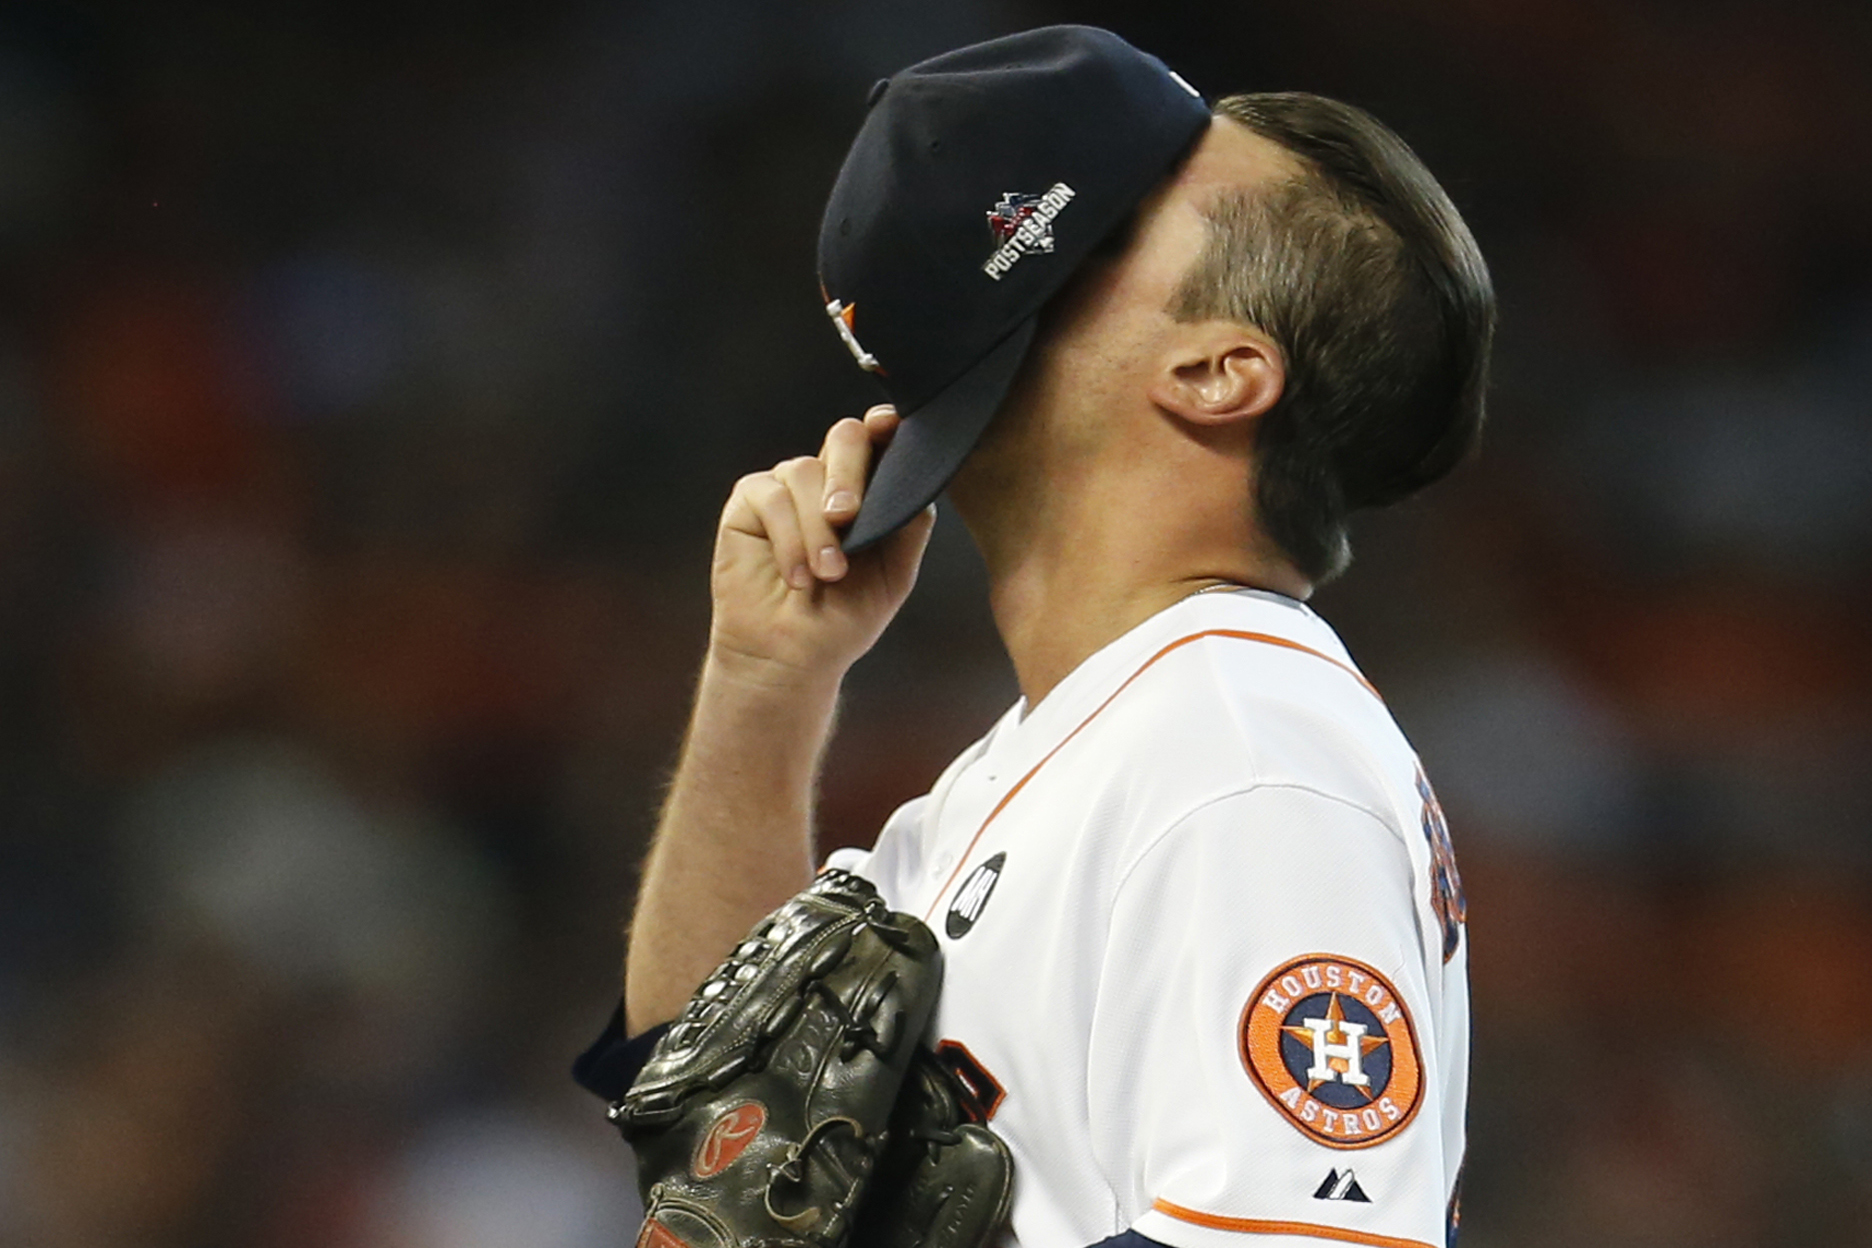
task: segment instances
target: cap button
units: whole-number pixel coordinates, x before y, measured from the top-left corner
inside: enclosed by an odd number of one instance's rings
[[[866,100],[867,109],[874,107],[884,94],[889,85],[890,78],[880,78],[871,89]]]

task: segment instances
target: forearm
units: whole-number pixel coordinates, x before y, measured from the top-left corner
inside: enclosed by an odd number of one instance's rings
[[[841,552],[835,526],[851,522],[859,507],[873,445],[889,439],[898,422],[893,408],[879,407],[833,425],[818,457],[797,457],[738,481],[724,509],[710,571],[712,613],[709,646],[686,742],[645,868],[625,957],[625,1024],[634,1033],[671,1019],[756,921],[809,883],[813,869],[811,823],[814,787],[843,675],[873,644],[911,589],[934,519],[933,507],[885,540],[848,560]]]
[[[836,673],[810,678],[712,653],[704,666],[688,735],[644,870],[626,954],[625,1001],[627,1026],[633,1033],[676,1016],[705,977],[760,918],[807,884],[813,871],[812,804],[820,760],[831,729],[838,688]]]

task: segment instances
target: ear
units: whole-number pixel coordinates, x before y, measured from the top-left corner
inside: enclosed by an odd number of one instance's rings
[[[1220,320],[1194,325],[1167,351],[1150,384],[1149,397],[1160,407],[1193,424],[1217,426],[1253,420],[1271,408],[1283,392],[1286,370],[1280,350],[1268,337],[1249,327]]]

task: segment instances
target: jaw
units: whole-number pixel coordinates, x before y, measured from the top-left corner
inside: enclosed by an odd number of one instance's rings
[[[1141,401],[1136,387],[1125,388],[1122,363],[1089,343],[1054,334],[1039,340],[993,421],[949,485],[949,497],[982,554],[992,580],[1006,581],[1044,552],[1052,560],[1087,542],[1101,523],[1098,513],[1124,479],[1137,471],[1143,450],[1135,436],[1141,414],[1129,408]]]

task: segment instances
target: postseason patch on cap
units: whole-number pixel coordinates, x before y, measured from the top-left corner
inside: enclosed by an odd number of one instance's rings
[[[1278,967],[1260,984],[1244,1009],[1239,1027],[1241,1056],[1249,1074],[1274,1107],[1297,1129],[1325,1146],[1346,1149],[1368,1147],[1389,1138],[1409,1123],[1423,1099],[1422,1070],[1413,1026],[1402,998],[1385,977],[1363,962],[1327,954],[1311,954]]]
[[[996,282],[1024,256],[1033,252],[1053,253],[1055,245],[1052,222],[1075,196],[1076,192],[1064,182],[1057,182],[1043,194],[1006,193],[987,214],[990,230],[999,246],[982,266],[982,271]]]

